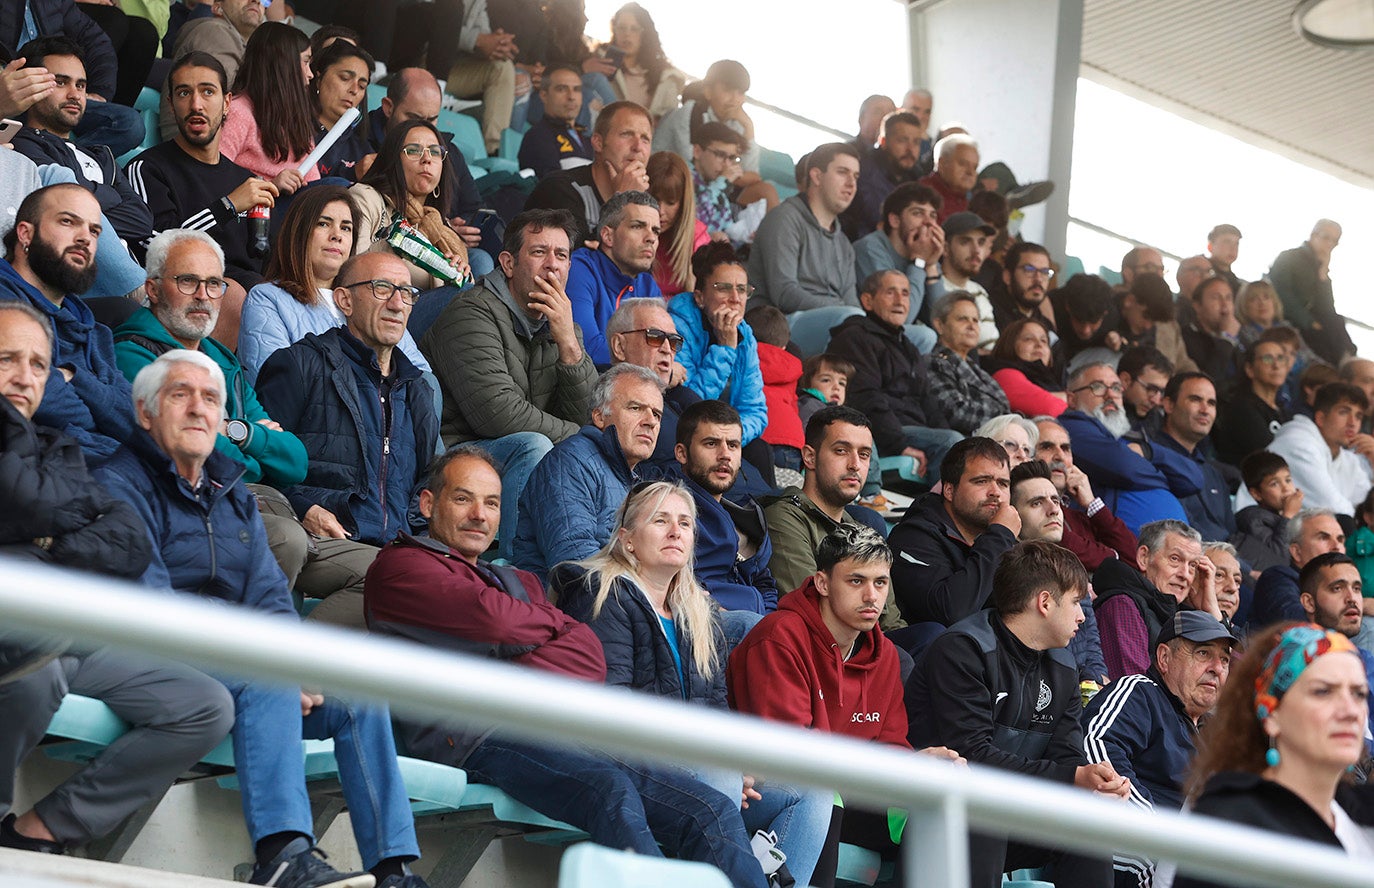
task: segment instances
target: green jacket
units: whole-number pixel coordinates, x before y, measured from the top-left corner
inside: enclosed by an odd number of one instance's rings
[[[249,437],[241,448],[220,433],[215,449],[247,466],[243,479],[247,483],[262,483],[278,489],[300,483],[306,476],[308,458],[303,444],[293,433],[268,428],[258,423],[271,419],[244,377],[242,365],[231,351],[209,337],[201,341],[199,350],[213,360],[223,371],[227,388],[226,419],[244,419],[249,425]],[[147,308],[142,308],[114,331],[116,363],[131,383],[138,372],[166,351],[183,348]],[[155,351],[149,343],[159,347]]]
[[[815,505],[800,487],[792,486],[784,489],[779,496],[763,499],[764,509],[772,550],[769,567],[777,584],[780,599],[786,594],[799,588],[816,570],[816,554],[822,539],[839,525]],[[884,631],[906,626],[890,594],[879,624]],[[859,523],[846,513],[841,523],[854,524]]]

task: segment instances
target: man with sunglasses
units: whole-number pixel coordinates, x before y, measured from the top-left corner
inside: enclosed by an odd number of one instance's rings
[[[535,465],[558,443],[576,434],[589,415],[596,372],[582,342],[582,331],[573,320],[572,307],[565,290],[577,222],[567,210],[527,210],[510,221],[496,270],[482,278],[475,288],[449,303],[419,343],[440,382],[444,403],[441,430],[445,447],[476,441],[502,464],[503,496],[498,540],[501,557],[511,560],[518,516],[517,502]]]
[[[424,520],[410,509],[439,440],[432,388],[398,346],[419,291],[412,287],[406,263],[390,253],[365,253],[348,259],[339,271],[332,296],[347,322],[320,335],[311,334],[268,358],[259,372],[256,390],[269,415],[300,438],[310,457],[304,480],[283,490],[306,530],[318,537],[382,546],[399,534],[424,526]],[[321,607],[329,610],[318,618],[363,628],[362,595],[353,591],[333,593]]]

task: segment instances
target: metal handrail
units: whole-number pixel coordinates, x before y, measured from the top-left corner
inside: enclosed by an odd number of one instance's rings
[[[389,702],[395,712],[414,718],[489,720],[518,735],[553,743],[582,743],[656,760],[705,764],[838,791],[853,804],[906,807],[910,813],[904,846],[908,884],[920,888],[959,888],[968,884],[967,828],[1011,834],[1014,838],[1099,854],[1122,852],[1176,860],[1182,869],[1247,885],[1374,888],[1374,873],[1329,848],[1202,817],[1146,812],[1126,803],[1095,798],[1083,791],[975,765],[966,769],[897,749],[579,682],[537,671],[330,627],[305,624],[184,596],[157,593],[104,578],[0,557],[0,609],[6,630],[22,628],[184,661],[211,671],[325,688],[329,693]]]

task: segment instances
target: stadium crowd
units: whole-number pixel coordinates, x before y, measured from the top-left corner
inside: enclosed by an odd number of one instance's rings
[[[1136,245],[1111,282],[1016,234],[1019,208],[1046,198],[1050,183],[1023,185],[963,126],[934,129],[929,91],[865,100],[855,140],[817,145],[784,183],[764,178],[741,62],[721,59],[694,83],[669,63],[649,12],[632,2],[615,13],[609,42],[590,41],[582,0],[295,4],[322,26],[307,36],[282,0],[91,3],[27,0],[0,11],[0,116],[23,120],[0,157],[5,259],[0,260],[0,545],[6,555],[129,578],[160,589],[453,650],[1046,779],[1150,809],[1194,809],[1374,856],[1363,766],[1374,743],[1368,701],[1374,646],[1374,362],[1358,357],[1334,304],[1328,266],[1342,229],[1324,218],[1259,281],[1236,277],[1241,230],[1219,223],[1169,284],[1160,250]],[[708,769],[643,765],[603,750],[544,747],[477,724],[413,724],[334,697],[231,680],[126,653],[31,642],[0,627],[0,846],[59,854],[102,837],[229,735],[260,885],[426,888],[396,751],[453,766],[609,846],[710,862],[738,886],[834,885],[840,842],[898,857],[903,819],[834,802],[832,794]],[[13,810],[15,774],[68,692],[102,699],[132,727],[122,739],[26,811]],[[1156,884],[1155,861],[1029,846],[979,834],[971,839],[973,884],[992,888],[1009,871],[1034,866],[1059,887]],[[298,738],[333,738],[363,871],[335,871],[316,846]],[[480,99],[480,150],[495,155],[513,134],[522,173],[476,171],[442,121],[461,98]],[[161,95],[159,132],[147,133],[133,103],[146,83]],[[385,77],[386,98],[367,109],[367,86]]]

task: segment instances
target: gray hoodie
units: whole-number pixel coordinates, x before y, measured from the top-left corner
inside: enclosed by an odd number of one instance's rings
[[[766,215],[755,236],[748,269],[750,280],[757,289],[749,304],[750,309],[759,305],[773,305],[786,314],[816,308],[843,305],[859,307],[856,289],[854,249],[836,222],[830,230],[822,228],[803,195],[793,195]]]

